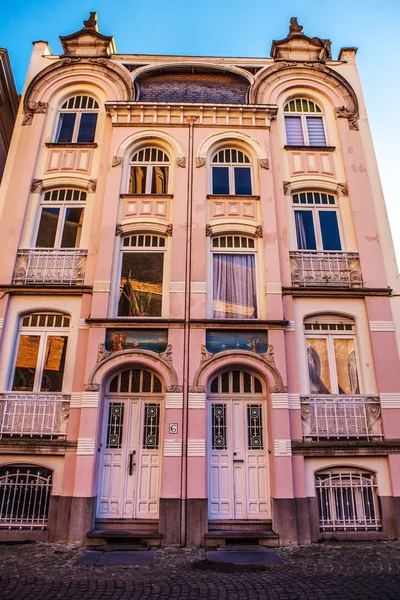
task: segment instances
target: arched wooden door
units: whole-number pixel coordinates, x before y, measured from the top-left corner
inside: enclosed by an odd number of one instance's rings
[[[265,426],[265,397],[260,379],[247,371],[232,370],[221,373],[212,379],[208,396],[208,479],[209,519],[265,519],[270,517],[270,504],[267,453],[267,434]]]
[[[161,459],[161,438],[160,434],[161,412],[163,395],[162,384],[159,378],[149,370],[136,368],[123,371],[113,377],[109,383],[105,404],[100,466],[101,470],[97,510],[97,518],[120,519],[159,518],[159,494]]]

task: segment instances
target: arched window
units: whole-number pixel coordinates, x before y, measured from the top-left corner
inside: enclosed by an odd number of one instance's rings
[[[75,189],[63,188],[46,191],[41,199],[40,214],[36,236],[34,244],[36,248],[75,248],[80,246],[82,227],[87,194],[83,191]]]
[[[169,178],[170,160],[168,155],[162,150],[156,147],[149,146],[141,149],[133,155],[130,164],[128,194],[167,194],[169,190]]]
[[[337,251],[342,249],[338,219],[338,208],[336,199],[334,195],[319,191],[304,191],[292,195],[292,202],[294,213],[297,247],[300,250],[316,250]]]
[[[316,473],[315,481],[319,518],[320,531],[377,530],[381,529],[377,498],[377,486],[375,476],[371,473],[345,468],[337,468]]]
[[[99,105],[97,101],[92,97],[87,95],[78,95],[69,98],[63,103],[59,112],[59,119],[55,138],[55,142],[60,143],[90,143],[94,141]]]
[[[141,234],[128,235],[123,238],[122,253],[122,260],[118,309],[118,316],[147,317],[145,316],[158,317],[162,315],[162,301],[164,277],[166,242],[165,237],[151,234]]]
[[[213,318],[250,319],[257,318],[256,283],[256,250],[254,238],[238,235],[222,235],[212,239],[213,313]]]
[[[218,195],[252,195],[252,175],[251,162],[249,156],[241,150],[234,148],[226,148],[217,151],[213,156],[211,161],[212,179],[212,193]]]
[[[320,107],[314,102],[306,98],[296,98],[287,102],[284,108],[284,115],[287,141],[287,145],[294,146],[326,146],[326,139],[322,111]]]
[[[20,392],[61,392],[62,388],[69,330],[70,326],[70,316],[61,313],[43,312],[34,312],[21,317],[19,329],[19,335],[12,379],[12,390]]]

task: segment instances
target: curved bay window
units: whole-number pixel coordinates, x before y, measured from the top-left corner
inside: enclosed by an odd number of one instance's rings
[[[213,281],[213,318],[250,319],[257,318],[256,284],[255,265],[255,242],[253,238],[237,235],[226,235],[213,238],[212,243]]]
[[[130,164],[128,194],[167,194],[169,190],[169,178],[170,160],[167,154],[162,150],[158,148],[149,146],[138,151],[132,156]]]
[[[118,316],[143,317],[159,317],[162,313],[162,299],[164,275],[164,256],[166,248],[166,241],[164,237],[148,234],[135,234],[123,238],[121,276],[118,309]]]
[[[68,99],[63,103],[59,112],[59,119],[55,137],[55,142],[60,143],[92,143],[94,140],[98,114],[99,106],[98,102],[92,97],[87,95],[77,95]]]
[[[68,335],[70,326],[70,317],[61,313],[37,312],[21,317],[18,345],[13,372],[12,385],[12,391],[25,392],[61,392],[65,365]]]
[[[41,203],[41,209],[35,244],[35,248],[76,248],[80,246],[81,235],[87,194],[85,191],[65,188],[46,191],[43,196]]]
[[[286,103],[284,110],[285,127],[286,131],[287,145],[294,146],[326,146],[326,139],[322,111],[320,107],[314,102],[306,98],[295,98]]]
[[[252,195],[252,185],[251,162],[249,157],[241,150],[233,148],[225,148],[227,149],[218,150],[214,155],[211,161],[212,179],[212,194],[221,195]]]

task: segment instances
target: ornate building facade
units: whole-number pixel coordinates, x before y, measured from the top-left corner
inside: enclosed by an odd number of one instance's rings
[[[3,190],[1,285],[0,424],[0,539],[47,539],[95,546],[122,539],[133,544],[219,546],[239,539],[271,547],[326,539],[392,539],[400,537],[400,380],[399,355],[391,303],[399,288],[394,256],[353,48],[343,48],[333,60],[329,40],[307,37],[293,18],[287,38],[272,43],[271,58],[221,58],[116,54],[113,38],[100,34],[94,12],[80,31],[61,38],[63,55],[53,56],[46,42],[36,41],[13,140],[13,160],[6,166],[7,188]]]

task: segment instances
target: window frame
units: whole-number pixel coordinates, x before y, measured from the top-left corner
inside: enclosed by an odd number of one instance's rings
[[[210,165],[210,194],[217,196],[249,196],[254,195],[255,181],[254,170],[254,166],[251,153],[244,149],[233,145],[220,147],[212,152],[209,165]],[[250,193],[244,194],[236,193],[235,174],[235,169],[242,169],[244,168],[248,169],[250,174]],[[220,167],[221,168],[226,167],[228,170],[228,193],[214,192],[214,174],[213,169]],[[241,162],[232,160],[222,162],[214,161],[218,154],[227,151],[241,152],[248,161]]]
[[[307,252],[344,252],[343,243],[343,236],[340,215],[340,211],[336,195],[327,191],[307,189],[307,190],[294,191],[291,195],[292,218],[293,222],[296,250],[300,252],[302,251]],[[299,248],[297,233],[296,218],[296,211],[308,212],[312,212],[313,231],[316,244],[316,249],[303,248]],[[336,214],[337,227],[340,244],[340,249],[334,250],[325,250],[323,247],[323,239],[321,222],[319,216],[320,212],[332,212]],[[334,199],[334,203],[321,204],[313,203],[294,203],[294,196],[300,196],[303,194],[312,194],[313,196],[316,194],[325,195]]]
[[[92,94],[84,93],[79,93],[69,96],[63,101],[57,112],[57,117],[54,135],[54,142],[61,145],[64,144],[91,144],[95,143],[97,127],[98,127],[98,119],[100,111],[100,106],[99,102]],[[96,119],[94,124],[93,139],[84,141],[78,141],[81,130],[82,114],[96,114]],[[70,140],[66,140],[60,141],[59,139],[62,129],[62,121],[61,114],[75,114],[75,118]],[[75,100],[75,104],[77,98],[86,98],[93,101],[94,106],[90,108],[73,107],[69,108],[62,108],[72,100]]]
[[[254,267],[255,271],[254,275],[255,295],[255,317],[238,317],[237,321],[245,318],[255,322],[260,319],[261,302],[260,301],[260,288],[258,280],[259,270],[259,264],[258,241],[256,237],[250,234],[236,231],[237,232],[223,232],[213,235],[210,239],[209,278],[210,283],[209,288],[209,313],[211,319],[217,319],[226,320],[234,318],[232,317],[214,317],[213,275],[213,267],[214,269],[213,258],[214,254],[254,255]],[[254,246],[249,248],[235,247],[222,247],[214,246],[214,240],[229,237],[233,238],[238,237],[253,241]]]
[[[150,144],[135,149],[131,154],[127,171],[127,179],[125,187],[127,194],[137,196],[147,195],[158,196],[168,195],[171,193],[172,185],[171,179],[172,177],[172,162],[170,153],[168,152],[162,147],[156,144]],[[145,191],[143,192],[134,192],[130,191],[130,181],[131,169],[135,166],[144,166],[147,168],[146,173],[146,178],[144,187]],[[165,192],[152,192],[154,167],[167,167],[168,171],[168,179]],[[141,152],[145,152],[146,150],[150,150],[150,155],[152,150],[163,153],[168,159],[168,161],[164,161],[152,160],[151,157],[147,160],[143,159],[144,160],[133,161],[133,158]]]
[[[325,147],[329,146],[328,141],[327,130],[325,122],[325,115],[319,103],[304,96],[296,96],[285,101],[283,108],[284,124],[286,145],[291,146],[304,146],[312,148]],[[303,144],[296,144],[289,142],[286,127],[286,117],[299,117],[300,119],[303,140]],[[310,144],[310,133],[307,121],[307,117],[311,118],[318,117],[321,119],[322,126],[322,130],[325,140],[325,144]],[[291,102],[295,102],[301,101],[303,107],[303,101],[307,103],[309,107],[311,104],[320,110],[316,111],[299,110],[290,111],[285,109]]]
[[[85,226],[85,220],[88,208],[87,191],[76,188],[55,188],[50,190],[44,190],[41,197],[33,230],[32,234],[31,245],[32,249],[45,249],[64,250],[83,249],[82,240],[84,236]],[[54,243],[52,247],[37,246],[37,239],[39,234],[41,219],[45,207],[50,208],[60,208]],[[83,208],[82,223],[80,230],[79,241],[73,247],[69,246],[61,246],[62,239],[65,227],[67,210],[73,208]],[[46,195],[62,192],[72,191],[72,194],[79,192],[80,200],[46,200]]]
[[[121,237],[118,252],[119,252],[118,267],[116,285],[116,292],[114,314],[118,318],[129,318],[133,319],[148,318],[152,319],[159,318],[163,318],[166,313],[167,301],[167,282],[168,266],[167,262],[168,244],[168,237],[156,231],[150,231],[133,231],[125,232]],[[156,316],[119,315],[119,305],[121,294],[121,283],[124,249],[126,254],[153,253],[163,254],[162,287],[161,310],[161,314]],[[164,240],[164,246],[140,246],[134,247],[128,246],[124,246],[124,240],[134,236],[143,236],[144,238],[147,236],[160,238]],[[127,248],[133,248],[130,250]]]

